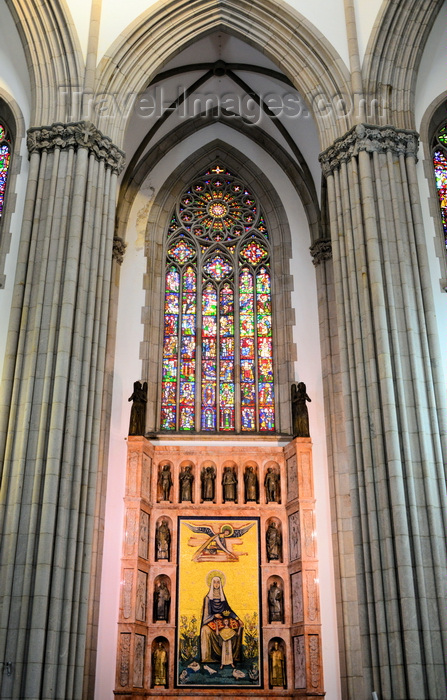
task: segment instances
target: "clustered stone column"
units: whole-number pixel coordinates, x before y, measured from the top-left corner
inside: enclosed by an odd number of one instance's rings
[[[446,513],[441,510],[445,495],[445,479],[439,408],[444,405],[436,361],[440,348],[435,346],[434,312],[416,178],[417,134],[411,131],[362,124],[355,127],[320,156],[324,173],[327,178],[337,315],[355,534],[357,582],[359,596],[365,693],[377,690],[382,697],[442,698],[445,688],[442,630],[446,630],[446,592],[445,547]]]
[[[0,529],[3,533],[0,576],[2,598],[0,645],[1,658],[11,664],[11,675],[3,674],[1,695],[5,698],[81,697],[82,692],[97,472],[113,241],[116,181],[123,164],[123,154],[89,122],[80,122],[29,129],[30,171],[7,348],[7,356],[1,401],[0,459],[3,463],[2,502]]]

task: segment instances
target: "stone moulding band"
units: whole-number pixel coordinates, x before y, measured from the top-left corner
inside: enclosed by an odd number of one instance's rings
[[[361,151],[383,153],[391,151],[397,155],[411,156],[416,158],[416,154],[418,149],[419,137],[418,133],[412,130],[398,129],[392,126],[383,126],[364,124],[359,124],[335,141],[334,144],[320,154],[319,158],[325,176],[330,175],[335,169],[339,168],[342,162],[347,162]]]
[[[124,152],[114,145],[109,137],[102,134],[91,122],[85,121],[67,123],[55,123],[50,126],[30,128],[27,133],[27,145],[30,155],[35,152],[51,151],[57,148],[61,149],[76,148],[87,148],[101,161],[111,168],[113,172],[119,174],[124,166]]]

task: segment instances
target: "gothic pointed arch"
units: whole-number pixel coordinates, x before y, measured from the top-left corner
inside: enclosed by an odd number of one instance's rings
[[[78,37],[65,0],[50,0],[44,3],[34,0],[7,0],[7,4],[16,24],[22,42],[30,72],[32,103],[31,125],[40,126],[58,121],[67,122],[67,108],[68,90],[77,89],[83,84],[83,59]],[[72,115],[72,119],[76,119],[78,115]]]
[[[161,140],[147,150],[132,170],[128,169],[123,179],[118,199],[117,214],[116,235],[125,240],[129,215],[136,195],[145,179],[151,171],[169,151],[179,143],[200,130],[204,130],[211,125],[218,123],[225,124],[244,135],[262,148],[265,148],[265,133],[258,127],[254,125],[247,126],[242,120],[235,120],[222,114],[217,117],[212,113],[207,116],[200,114],[193,118],[185,121],[160,139]],[[310,230],[310,243],[322,238],[322,227],[320,215],[320,208],[316,188],[310,174],[303,170],[300,166],[280,144],[272,141],[269,145],[269,153],[284,171],[290,173],[290,178],[304,207]]]
[[[337,114],[336,103],[341,98],[349,104],[351,92],[347,67],[333,47],[305,17],[286,4],[278,6],[273,0],[262,0],[255,5],[248,0],[243,0],[236,4],[227,1],[203,0],[199,14],[191,14],[189,2],[178,0],[168,5],[161,3],[151,7],[129,26],[111,46],[99,65],[97,93],[111,93],[117,96],[118,102],[123,104],[126,96],[140,93],[163,65],[185,48],[202,37],[217,30],[228,32],[258,49],[280,68],[302,94],[317,123],[322,148],[326,147],[349,128],[348,118]],[[108,134],[118,144],[122,143],[127,116],[122,112],[118,112]]]
[[[443,0],[404,0],[397,2],[384,2],[367,46],[364,62],[365,90],[367,118],[370,123],[391,124],[399,128],[414,129],[414,98],[418,67],[424,48],[432,27],[443,5]]]
[[[237,433],[253,431],[283,433],[290,433],[289,385],[293,378],[294,347],[292,335],[293,314],[290,295],[289,261],[291,254],[290,231],[280,199],[272,185],[256,166],[235,149],[217,140],[196,152],[177,168],[167,180],[156,198],[149,217],[146,230],[147,280],[147,308],[142,312],[146,321],[143,348],[143,371],[157,390],[148,399],[147,419],[149,432],[161,430],[228,430]],[[224,163],[228,171],[237,175],[237,182],[250,183],[250,190],[266,216],[256,217],[256,228],[248,222],[246,232],[231,239],[232,234],[213,232],[210,239],[199,237],[173,220],[191,183],[218,161]],[[177,332],[176,340],[166,340],[182,323],[181,311],[168,319],[174,331],[161,336],[165,306],[170,301],[183,307],[189,295],[194,295],[201,319],[200,323],[191,323],[191,330],[185,338],[184,348],[187,352],[187,340],[205,355],[209,344],[210,357],[191,355],[191,374],[178,372],[176,379],[165,372],[165,385],[161,384],[163,360],[172,367],[182,358],[178,354],[183,341]],[[233,325],[225,310],[231,296],[239,303],[246,291],[238,278],[245,270],[258,292],[252,298],[254,305],[264,292],[261,287],[271,275],[271,303],[277,317],[284,320],[281,328],[275,323],[268,330],[269,319],[262,319],[263,309],[255,307],[251,325],[258,324],[253,334],[243,331],[229,332]],[[223,325],[228,326],[227,340],[217,334],[211,338],[214,326],[213,320],[204,307],[208,294],[211,308],[214,294],[218,309],[215,315],[223,318]],[[273,362],[267,367],[269,358],[261,350],[242,358],[238,347],[248,345],[273,345]],[[212,347],[227,346],[228,354],[216,358],[216,364],[212,368]],[[168,351],[171,342],[177,355],[162,357],[163,340]],[[237,378],[231,389],[224,380],[225,371]],[[247,388],[240,362],[245,359],[254,365],[246,368]],[[185,386],[196,382],[196,368],[203,369],[197,386]],[[185,299],[167,299],[171,292],[185,295]],[[169,407],[174,405],[177,413],[169,424]],[[275,393],[275,415],[273,421],[270,398]],[[163,296],[163,304],[153,304],[154,295]],[[240,222],[229,222],[229,230],[234,231]],[[196,295],[198,278],[204,296]],[[173,237],[163,244],[171,225]],[[250,368],[255,382],[250,393]],[[210,372],[210,381],[206,382],[205,369]],[[254,386],[260,392],[259,398],[253,394]],[[208,326],[210,332],[198,338]],[[219,224],[224,220],[217,215],[215,219]],[[200,271],[195,265],[197,260],[201,262]],[[179,418],[183,409],[185,419]],[[209,315],[208,325],[203,319]],[[216,411],[209,415],[209,407]],[[275,376],[274,384],[268,377]]]

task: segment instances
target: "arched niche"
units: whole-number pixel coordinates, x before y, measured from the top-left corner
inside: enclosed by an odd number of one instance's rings
[[[194,503],[195,497],[194,499],[197,478],[195,465],[190,460],[185,460],[180,463],[179,468],[178,481],[179,479],[179,495],[178,499],[179,503]]]
[[[210,460],[205,460],[200,466],[201,502],[204,503],[216,503],[217,479],[217,469],[215,463]]]
[[[267,616],[266,616],[269,624],[284,624],[285,614],[284,589],[284,583],[283,578],[277,575],[272,575],[267,580],[266,594]]]
[[[172,540],[173,530],[172,521],[170,517],[164,515],[157,519],[155,530],[155,544],[154,559],[158,562],[170,562],[172,559],[172,548],[173,544]]]
[[[285,641],[279,637],[273,637],[268,644],[268,680],[270,689],[287,689],[287,675],[286,660],[287,650]]]
[[[154,579],[153,592],[153,623],[169,623],[171,611],[171,588],[172,586],[170,577],[164,574],[160,574]]]
[[[159,502],[172,502],[173,498],[174,468],[172,462],[164,460],[159,463],[157,473],[157,482],[156,486],[157,500]]]
[[[282,563],[284,559],[283,546],[283,539],[282,524],[280,519],[276,517],[271,517],[266,521],[265,528],[266,561],[271,564]]]
[[[151,650],[151,687],[154,688],[156,687],[165,688],[169,687],[169,664],[170,648],[169,641],[163,636],[158,636],[152,641]]]
[[[243,470],[244,494],[243,498],[245,503],[259,503],[259,466],[255,461],[251,460],[244,463]]]
[[[237,504],[240,499],[240,488],[241,488],[239,471],[238,466],[233,460],[226,460],[222,465],[221,481],[222,497],[222,501],[225,503],[232,502]]]
[[[265,503],[276,503],[281,504],[281,496],[282,482],[280,465],[274,461],[269,461],[264,465],[262,481]]]

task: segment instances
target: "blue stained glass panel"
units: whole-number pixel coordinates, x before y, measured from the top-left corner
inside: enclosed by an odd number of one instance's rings
[[[262,431],[270,431],[274,430],[275,425],[274,420],[274,408],[261,408],[259,412],[259,429]]]
[[[254,431],[256,426],[255,421],[255,409],[251,408],[243,407],[241,411],[241,426],[243,431]]]
[[[202,376],[204,381],[216,381],[216,366],[214,361],[203,361],[202,364]]]
[[[176,408],[173,406],[167,406],[162,408],[161,415],[161,430],[176,430]]]
[[[202,355],[203,359],[212,359],[216,358],[216,340],[213,338],[203,338],[202,343]]]
[[[180,406],[180,430],[194,430],[195,427],[194,422],[194,411],[192,407],[188,406]]]
[[[234,355],[234,337],[222,337],[220,343],[220,356],[222,359],[227,358],[232,358]]]
[[[216,429],[216,409],[206,408],[202,410],[202,429],[207,431],[211,430],[212,431]]]

